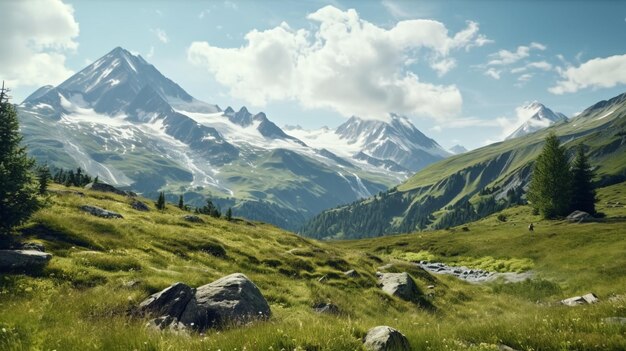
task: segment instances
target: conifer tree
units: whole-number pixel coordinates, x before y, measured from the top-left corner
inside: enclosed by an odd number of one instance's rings
[[[225,217],[227,221],[231,221],[232,219],[232,208],[229,207],[226,213]]]
[[[542,151],[535,162],[528,193],[528,198],[533,208],[545,218],[554,218],[558,216],[566,215],[570,208],[571,194],[571,174],[568,161],[565,150],[561,145],[557,137],[554,133],[550,133],[546,138],[544,146]]]
[[[164,210],[165,208],[165,199],[164,192],[160,192],[159,197],[156,204],[156,208],[159,210]]]
[[[179,200],[178,205],[179,209],[184,210],[184,201],[182,193],[179,197]]]
[[[40,195],[44,195],[47,190],[51,177],[50,171],[47,165],[44,165],[37,168],[37,169],[38,191]]]
[[[20,146],[22,138],[19,132],[19,124],[15,108],[9,101],[8,92],[3,83],[0,92],[0,234],[9,234],[12,228],[24,222],[40,206],[36,197],[37,190],[34,185],[32,171],[35,161],[28,156],[24,147]]]
[[[577,210],[584,211],[591,214],[595,214],[595,200],[596,202],[595,192],[592,185],[593,172],[584,151],[584,145],[580,144],[577,148],[576,156],[573,162],[572,169],[572,185],[571,189],[572,193],[570,210],[573,211]]]

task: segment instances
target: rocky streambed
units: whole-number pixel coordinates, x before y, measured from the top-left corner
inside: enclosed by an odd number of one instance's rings
[[[519,282],[531,278],[533,275],[532,271],[522,272],[523,273],[509,272],[492,272],[479,269],[473,269],[462,266],[450,266],[440,262],[419,261],[421,262],[415,264],[429,272],[436,274],[445,274],[452,275],[460,279],[473,283],[483,283],[502,279],[507,282]]]

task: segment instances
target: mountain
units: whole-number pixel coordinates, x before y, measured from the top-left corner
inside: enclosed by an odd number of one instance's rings
[[[455,145],[449,149],[447,150],[451,153],[455,155],[461,154],[466,152],[468,151],[464,146],[457,144]]]
[[[311,131],[296,127],[286,127],[290,133],[311,146],[328,150],[345,158],[379,168],[382,167],[392,172],[399,173],[412,173],[434,162],[450,156],[437,142],[421,133],[410,121],[407,117],[390,114],[387,120],[366,120],[353,116],[334,130],[327,127]]]
[[[18,106],[21,127],[31,155],[53,167],[66,168],[80,167],[105,182],[130,189],[149,197],[156,197],[158,191],[165,191],[173,202],[182,193],[189,205],[201,205],[208,196],[223,208],[232,207],[235,215],[265,221],[290,229],[298,228],[309,218],[325,209],[371,196],[408,177],[408,170],[415,169],[446,155],[435,142],[419,133],[407,120],[398,118],[380,129],[363,121],[351,120],[364,125],[356,131],[346,127],[344,133],[335,137],[365,153],[356,157],[340,148],[326,148],[311,144],[280,128],[262,112],[252,113],[245,106],[235,110],[231,106],[222,111],[219,106],[196,99],[141,57],[118,47],[91,64],[56,87],[48,86],[38,89]],[[371,150],[360,139],[378,132],[388,142]],[[397,161],[381,160],[386,155],[393,155]]]
[[[523,120],[523,122],[515,131],[505,138],[505,140],[511,139],[526,135],[548,127],[554,124],[567,121],[567,117],[563,114],[554,112],[542,104],[535,101],[518,109],[518,114]]]
[[[524,194],[530,179],[533,163],[543,147],[544,140],[549,132],[555,132],[572,157],[578,144],[584,144],[596,174],[595,182],[598,187],[626,181],[626,93],[608,100],[600,102],[588,108],[576,117],[529,134],[444,159],[421,170],[407,180],[385,192],[366,199],[325,211],[307,222],[301,230],[301,234],[317,238],[348,238],[371,237],[389,234],[450,227],[481,218],[503,208],[524,202]]]

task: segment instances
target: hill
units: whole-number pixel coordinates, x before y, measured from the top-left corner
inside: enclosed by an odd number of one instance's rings
[[[515,349],[624,350],[626,325],[608,323],[607,317],[626,317],[626,294],[624,222],[626,215],[626,182],[601,189],[599,210],[608,214],[604,222],[579,224],[541,221],[524,205],[502,211],[508,221],[500,222],[495,214],[463,228],[347,242],[321,242],[296,236],[266,224],[237,220],[233,222],[202,216],[204,223],[191,223],[181,219],[186,213],[170,205],[161,213],[149,202],[149,213],[132,210],[129,197],[55,186],[48,198],[48,206],[37,213],[20,231],[21,239],[43,243],[54,256],[46,269],[36,274],[3,274],[0,280],[0,350],[55,349],[59,350],[112,349],[165,350],[169,349],[246,350],[342,350],[362,348],[360,339],[373,325],[391,325],[406,334],[413,349],[450,350],[495,350],[505,344]],[[179,281],[195,287],[234,272],[244,273],[256,283],[269,302],[273,314],[269,321],[202,334],[155,331],[146,327],[147,319],[128,313],[151,294]],[[472,284],[448,275],[429,274],[409,261],[426,259],[497,271],[532,272],[533,280],[525,282]],[[376,270],[395,272],[408,271],[415,279],[425,303],[421,306],[386,294],[377,285]],[[557,304],[560,299],[594,291],[601,301],[595,305],[568,307]],[[121,213],[124,219],[102,219],[80,211],[81,205],[93,205]],[[338,315],[318,314],[311,309],[315,303],[335,303],[342,312]],[[525,228],[529,221],[537,222],[535,234],[529,234]],[[342,272],[354,268],[359,276],[347,277]]]
[[[521,202],[531,174],[533,163],[541,150],[547,133],[554,132],[573,157],[575,146],[584,143],[596,173],[595,183],[599,187],[626,180],[626,93],[606,101],[602,101],[588,108],[576,117],[566,122],[559,123],[539,131],[448,158],[430,165],[399,185],[372,197],[326,211],[311,219],[301,230],[302,234],[316,238],[361,238],[428,229],[444,228],[481,218],[500,209]]]

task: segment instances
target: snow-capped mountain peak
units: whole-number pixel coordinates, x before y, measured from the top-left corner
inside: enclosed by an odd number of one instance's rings
[[[521,125],[512,133],[506,137],[507,140],[538,131],[558,122],[567,121],[567,118],[564,114],[553,111],[537,101],[534,101],[517,109],[517,114],[520,121],[522,121]]]

